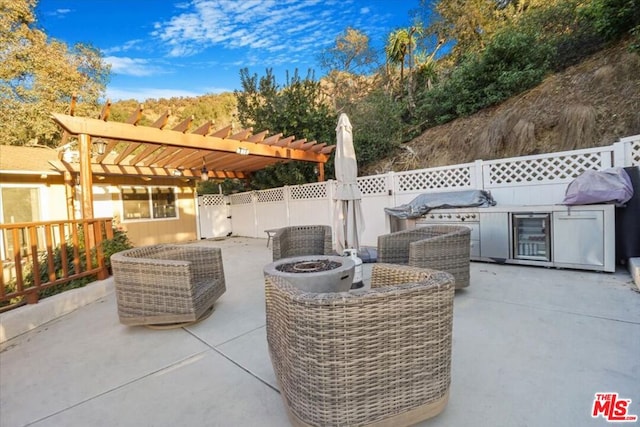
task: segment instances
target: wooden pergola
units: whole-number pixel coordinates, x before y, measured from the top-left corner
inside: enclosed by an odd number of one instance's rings
[[[231,125],[214,131],[211,120],[192,130],[193,117],[187,119],[170,129],[167,128],[171,112],[166,112],[150,126],[139,125],[143,115],[142,104],[134,111],[126,122],[109,122],[110,103],[105,106],[98,118],[75,117],[73,102],[69,114],[52,113],[52,118],[63,130],[62,147],[74,136],[77,140],[78,159],[67,160],[60,151],[59,160],[50,163],[63,174],[68,182],[75,176],[79,176],[82,198],[82,218],[93,218],[93,176],[134,176],[146,178],[158,177],[193,178],[200,179],[203,174],[214,179],[234,178],[245,179],[252,173],[273,164],[296,160],[316,163],[318,171],[318,181],[324,181],[324,166],[335,146],[290,136],[285,137],[280,133],[269,136],[267,130],[253,135],[251,128],[233,132]],[[97,152],[91,148],[99,142],[102,150]]]

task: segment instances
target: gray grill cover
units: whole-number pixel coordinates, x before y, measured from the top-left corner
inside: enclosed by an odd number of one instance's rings
[[[584,172],[576,178],[568,185],[563,202],[564,205],[575,205],[613,202],[620,205],[624,205],[632,198],[634,190],[628,173],[622,167],[615,167],[601,171],[589,170]]]
[[[490,193],[484,190],[465,190],[464,191],[433,193],[427,193],[419,195],[410,202],[393,208],[383,208],[388,215],[403,219],[407,219],[418,218],[433,209],[438,208],[484,207],[497,205]]]

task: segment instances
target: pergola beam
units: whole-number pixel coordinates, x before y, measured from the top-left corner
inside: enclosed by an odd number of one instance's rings
[[[234,153],[241,147],[250,149],[248,154],[275,158],[281,160],[298,160],[316,162],[325,162],[329,159],[325,154],[310,152],[304,149],[293,149],[267,145],[263,143],[274,137],[267,138],[261,143],[252,143],[211,136],[204,136],[172,131],[164,131],[160,129],[151,127],[133,126],[125,123],[113,122],[106,122],[95,119],[76,117],[54,113],[52,117],[61,127],[73,135],[87,134],[109,139],[116,139],[129,142],[163,144],[167,145]],[[275,137],[272,144],[278,141]]]
[[[176,168],[145,167],[141,166],[113,165],[91,164],[91,170],[92,174],[99,175],[137,176],[160,177],[174,177],[173,172]],[[50,161],[49,163],[56,169],[61,172],[67,171],[74,174],[80,173],[80,165],[75,163],[69,163],[61,161]],[[234,172],[212,169],[208,171],[213,178],[224,178],[229,177],[243,179],[248,176],[241,172]],[[185,169],[180,171],[182,172],[182,177],[189,178],[199,179],[200,175],[199,171],[193,172],[189,169]]]
[[[137,109],[133,111],[129,118],[127,119],[126,123],[136,126],[142,118],[143,114],[144,107],[141,103],[137,108]]]
[[[193,115],[188,118],[184,120],[179,124],[173,128],[171,129],[174,131],[180,132],[184,133],[188,131],[191,126],[194,119]]]
[[[164,114],[159,117],[151,126],[151,127],[161,129],[162,131],[167,124],[171,114],[169,109]]]

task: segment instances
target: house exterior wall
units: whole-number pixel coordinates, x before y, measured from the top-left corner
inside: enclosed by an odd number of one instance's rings
[[[94,176],[93,196],[94,200],[94,217],[114,217],[114,223],[124,228],[133,244],[137,246],[160,243],[183,242],[197,239],[197,203],[193,181],[185,182],[179,179],[154,179],[148,182],[142,180],[138,177],[107,177],[101,180]],[[70,219],[67,213],[67,203],[72,203],[67,198],[63,176],[56,174],[42,175],[19,173],[2,173],[0,179],[0,188],[37,188],[39,199],[39,221]],[[120,189],[127,186],[150,187],[171,187],[175,189],[177,218],[128,221],[122,219],[122,204]],[[75,204],[76,218],[80,217],[78,200]],[[0,218],[2,222],[11,223],[11,218]],[[3,210],[0,205],[0,217]],[[0,203],[4,203],[1,199],[0,191]]]
[[[38,220],[45,221],[63,219],[69,219],[67,214],[66,203],[65,186],[62,178],[56,175],[49,175],[43,178],[31,175],[11,174],[2,174],[0,181],[0,188],[38,188],[39,198]],[[0,219],[5,223],[14,222],[9,218],[5,218],[1,216],[4,209],[0,209]],[[1,203],[5,203],[2,199]],[[2,197],[0,191],[0,198]]]
[[[177,218],[132,220],[123,219],[123,205],[119,186],[102,186],[98,191],[94,191],[94,209],[96,215],[106,213],[110,206],[112,215],[116,224],[124,229],[134,246],[140,246],[161,243],[183,242],[197,240],[197,208],[195,190],[190,187],[179,187],[168,185],[169,182],[146,187],[163,186],[170,186],[175,188],[177,214]]]

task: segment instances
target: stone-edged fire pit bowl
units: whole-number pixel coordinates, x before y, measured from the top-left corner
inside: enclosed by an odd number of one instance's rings
[[[305,256],[280,259],[265,266],[263,270],[265,275],[284,277],[293,285],[304,291],[317,293],[348,292],[352,284],[356,264],[349,257],[319,255]]]

